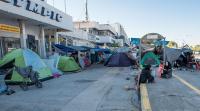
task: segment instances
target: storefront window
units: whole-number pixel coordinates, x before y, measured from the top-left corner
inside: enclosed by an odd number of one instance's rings
[[[61,38],[63,37],[59,38],[59,40],[60,44],[66,46],[66,38]]]
[[[21,48],[20,47],[20,39],[18,38],[13,38],[5,37],[1,37],[0,40],[0,47],[1,45],[0,54],[1,52],[0,57],[2,57],[9,52],[15,49]]]

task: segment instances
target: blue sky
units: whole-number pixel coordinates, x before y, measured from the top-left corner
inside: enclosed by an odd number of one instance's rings
[[[123,25],[129,37],[141,37],[147,33],[154,32],[159,33],[164,36],[169,40],[173,40],[179,43],[179,44],[183,43],[192,44],[200,44],[200,0],[88,0],[89,19],[93,21],[97,21],[101,23],[113,23],[117,22]],[[67,0],[67,13],[72,16],[74,21],[77,20],[84,20],[85,16],[85,12],[84,7],[85,0]],[[54,0],[54,6],[59,9],[64,11],[64,0]],[[53,0],[48,0],[51,5]]]

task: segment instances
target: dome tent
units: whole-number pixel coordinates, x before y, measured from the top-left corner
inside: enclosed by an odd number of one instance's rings
[[[49,58],[54,60],[54,64],[55,68],[56,68],[61,71],[64,72],[71,72],[80,70],[80,68],[78,64],[76,62],[73,57],[61,56],[57,55],[59,54],[55,54]]]
[[[60,56],[58,64],[58,69],[64,72],[71,72],[80,70],[80,67],[79,66],[76,62],[73,57],[61,56]]]
[[[134,60],[130,59],[126,53],[113,53],[104,65],[110,67],[128,67],[133,65],[134,64]]]
[[[142,58],[141,63],[143,66],[146,65],[159,65],[160,63],[160,62],[157,56],[152,52],[147,52]]]
[[[34,52],[28,49],[18,49],[14,50],[4,56],[2,60],[0,60],[0,67],[14,60],[14,65],[18,66],[19,67],[23,67],[32,66],[34,71],[37,71],[39,74],[39,79],[44,79],[50,77],[51,77],[51,72],[50,70],[38,55]],[[23,80],[22,76],[20,76],[14,69],[13,72],[6,77],[6,81],[11,82],[22,82]]]

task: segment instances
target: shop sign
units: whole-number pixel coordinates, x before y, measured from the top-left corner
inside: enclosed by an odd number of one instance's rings
[[[58,38],[58,42],[62,42],[67,41],[63,38]],[[49,38],[50,43],[51,42],[55,42],[57,40],[54,38]]]
[[[38,14],[42,16],[48,17],[49,19],[54,20],[58,22],[61,22],[63,17],[58,13],[52,10],[48,9],[45,7],[41,5],[30,0],[0,0],[1,1],[5,2],[6,3],[12,4],[12,5],[20,8],[24,8],[24,9],[33,13]]]
[[[147,35],[147,39],[158,39],[158,35]]]
[[[20,33],[20,28],[15,26],[8,25],[4,24],[0,24],[0,30],[3,31],[12,32],[16,33]]]

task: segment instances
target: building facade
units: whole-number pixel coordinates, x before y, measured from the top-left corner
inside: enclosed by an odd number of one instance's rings
[[[95,38],[93,37],[85,31],[77,29],[73,29],[73,31],[69,32],[58,32],[58,37],[61,38],[62,38],[66,41],[61,43],[60,41],[59,43],[66,46],[84,46],[91,47],[95,47],[95,41],[94,43],[95,39]],[[92,38],[93,38],[94,38],[93,40]]]
[[[0,52],[0,57],[2,57],[7,53],[12,50],[18,48],[24,48],[24,49],[28,48],[34,51],[44,58],[46,57],[47,53],[51,51],[51,44],[54,43],[58,43],[59,40],[57,32],[62,31],[71,31],[73,30],[73,26],[72,17],[49,5],[45,2],[44,1],[46,0],[32,0],[28,1],[16,0],[0,0],[0,47],[1,45]]]
[[[123,46],[130,46],[130,40],[127,35],[124,28],[121,24],[117,23],[113,23],[115,24],[111,24],[111,25],[115,30],[117,34],[116,38],[117,36],[117,39],[122,39],[123,41]],[[119,40],[120,42],[121,42],[121,40]],[[121,43],[120,43],[120,44],[121,44]]]
[[[111,25],[107,24],[99,24],[98,22],[90,21],[76,21],[78,22],[74,22],[74,27],[77,29],[82,30],[88,32],[88,34],[93,35],[94,42],[96,42],[96,44],[104,46],[109,46],[114,43],[116,43],[116,36],[117,34],[115,30]]]
[[[74,23],[74,27],[77,29],[85,31],[92,35],[94,35],[96,39],[96,44],[106,46],[112,47],[114,43],[115,44],[118,44],[118,46],[129,46],[130,44],[130,40],[129,40],[127,35],[124,29],[121,24],[117,23],[113,24],[99,24],[98,22],[92,21],[77,21],[75,22]]]

